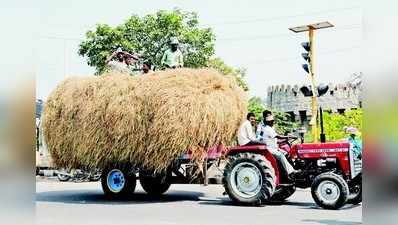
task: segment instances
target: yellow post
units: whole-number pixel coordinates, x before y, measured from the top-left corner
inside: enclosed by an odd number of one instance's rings
[[[310,50],[309,54],[310,62],[309,61],[310,67],[310,73],[312,85],[312,91],[313,95],[311,98],[311,107],[312,117],[309,124],[310,124],[313,137],[313,142],[316,143],[318,142],[318,138],[317,119],[317,108],[318,110],[317,103],[317,93],[316,89],[315,72],[314,66],[315,64],[315,53],[314,48],[315,50],[314,33],[314,29],[310,26],[309,32],[309,36]]]
[[[309,72],[311,77],[312,87],[312,91],[313,95],[311,99],[311,109],[312,117],[310,123],[312,133],[313,137],[313,142],[316,143],[318,142],[318,135],[317,116],[318,112],[317,99],[317,88],[315,78],[315,51],[314,32],[315,30],[329,28],[335,26],[327,21],[323,22],[311,24],[299,26],[288,28],[292,31],[296,33],[307,32],[308,30],[310,47],[309,57],[310,61],[309,62]]]

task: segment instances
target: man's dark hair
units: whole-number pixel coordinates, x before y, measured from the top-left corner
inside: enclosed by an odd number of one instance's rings
[[[253,112],[249,112],[247,115],[247,120],[251,119],[249,118],[251,117],[255,117],[255,114]]]
[[[146,61],[142,63],[145,64],[150,68],[151,68],[152,64],[153,63],[149,60]]]
[[[263,115],[263,119],[265,119],[267,116],[272,114],[272,112],[268,110],[264,110],[262,114]]]
[[[126,59],[126,55],[125,57],[124,53],[120,52],[119,51],[116,55],[116,57],[119,61],[122,60]]]

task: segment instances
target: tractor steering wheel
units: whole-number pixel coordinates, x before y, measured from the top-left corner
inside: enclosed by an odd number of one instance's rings
[[[289,136],[288,138],[280,141],[279,144],[283,144],[284,143],[290,145],[288,146],[292,146],[292,145],[294,142],[295,141],[300,138],[296,137],[298,136]]]
[[[292,145],[295,141],[299,139],[299,137],[297,136],[289,136],[289,139],[288,137],[287,142],[290,144],[288,145]]]

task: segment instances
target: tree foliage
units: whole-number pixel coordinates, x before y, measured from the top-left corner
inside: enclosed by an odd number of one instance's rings
[[[186,12],[176,9],[172,11],[161,10],[154,14],[150,14],[142,17],[134,14],[123,23],[115,27],[104,24],[98,24],[95,30],[86,32],[86,39],[80,43],[79,50],[79,55],[86,57],[90,66],[95,66],[98,75],[105,70],[105,61],[108,56],[119,47],[126,51],[140,54],[145,60],[151,60],[154,65],[159,69],[163,52],[167,49],[171,37],[177,37],[181,44],[180,47],[183,53],[185,66],[195,68],[207,66],[209,59],[214,53],[214,46],[215,36],[210,28],[199,28],[199,23],[197,14],[193,12]]]
[[[292,121],[289,114],[279,111],[273,110],[269,110],[273,113],[275,120],[275,127],[278,133],[283,134],[289,133],[298,127],[298,124]],[[248,112],[252,112],[256,115],[256,119],[258,123],[262,121],[263,119],[262,112],[267,109],[260,98],[258,97],[252,97],[249,101],[248,108]]]
[[[362,130],[363,118],[363,110],[361,109],[358,109],[354,110],[347,111],[343,114],[335,113],[330,113],[326,112],[323,114],[324,128],[324,132],[326,135],[327,140],[332,141],[336,140],[340,140],[346,137],[347,137],[347,135],[344,130],[344,127],[348,127],[350,126],[355,127],[361,131]]]
[[[244,79],[244,78],[246,74],[246,69],[242,68],[234,68],[225,64],[225,62],[220,58],[212,58],[214,59],[210,59],[208,65],[209,67],[217,69],[219,72],[225,75],[230,75],[234,76],[240,87],[242,87],[243,90],[248,91],[249,89],[248,85],[247,84]]]

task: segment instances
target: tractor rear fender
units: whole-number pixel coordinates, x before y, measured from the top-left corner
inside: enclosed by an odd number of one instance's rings
[[[276,185],[279,185],[279,170],[277,162],[275,158],[271,153],[266,147],[265,145],[254,145],[252,146],[238,146],[232,147],[227,150],[225,155],[226,157],[240,153],[247,152],[263,155],[268,161],[270,161],[275,171],[276,181]]]

